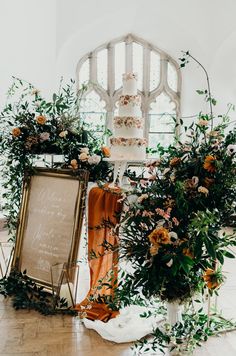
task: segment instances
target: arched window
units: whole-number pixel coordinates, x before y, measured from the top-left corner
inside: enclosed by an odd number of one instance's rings
[[[97,48],[93,51],[85,55],[79,62],[77,68],[77,83],[79,89],[85,82],[89,83],[88,90],[86,94],[89,99],[85,109],[82,105],[82,111],[86,120],[91,121],[95,125],[99,124],[112,130],[112,119],[117,109],[117,102],[122,89],[122,74],[126,72],[138,72],[138,89],[142,99],[142,110],[145,121],[145,132],[144,134],[148,141],[148,146],[155,148],[158,142],[165,146],[173,141],[174,133],[174,127],[172,117],[179,118],[180,114],[180,101],[181,79],[178,63],[166,53],[147,42],[131,34],[120,38],[112,41]]]

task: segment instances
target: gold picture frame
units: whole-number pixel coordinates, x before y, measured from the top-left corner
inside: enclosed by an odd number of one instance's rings
[[[80,170],[76,176],[72,170],[66,169],[60,170],[41,168],[37,168],[34,174],[24,184],[18,227],[16,237],[16,242],[12,264],[12,268],[21,271],[26,270],[27,275],[40,285],[52,290],[51,275],[51,267],[58,263],[72,263],[77,260],[80,238],[82,228],[86,194],[89,173],[85,170]],[[59,273],[56,279],[54,275],[54,283],[60,283],[60,277]]]

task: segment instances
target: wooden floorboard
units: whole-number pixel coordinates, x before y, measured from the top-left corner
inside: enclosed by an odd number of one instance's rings
[[[134,354],[130,347],[132,344],[115,344],[102,339],[95,331],[86,329],[77,317],[63,316],[59,315],[55,316],[43,316],[34,311],[26,311],[22,310],[16,311],[12,308],[10,299],[5,299],[0,295],[0,355],[3,356],[98,356],[130,356]],[[222,287],[218,301],[218,305],[225,316],[236,319],[236,260],[228,260],[224,266],[224,271],[228,278],[226,284]],[[220,337],[212,337],[200,348],[195,351],[194,356],[236,356],[236,332],[232,332]],[[150,353],[144,355],[158,355]]]

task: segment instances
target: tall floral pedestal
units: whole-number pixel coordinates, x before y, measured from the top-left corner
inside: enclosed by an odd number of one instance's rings
[[[180,323],[183,322],[182,316],[183,310],[184,309],[183,305],[177,301],[175,302],[166,302],[167,312],[167,319],[168,325],[169,323],[172,328],[176,323]],[[177,345],[176,343],[172,342],[169,345],[167,354],[171,356],[191,356],[192,352],[186,350],[186,346],[184,341],[183,344]],[[172,350],[173,346],[175,348]]]
[[[182,322],[182,319],[183,305],[182,305],[177,302],[168,302],[166,303],[167,311],[167,322],[172,326],[178,322]]]

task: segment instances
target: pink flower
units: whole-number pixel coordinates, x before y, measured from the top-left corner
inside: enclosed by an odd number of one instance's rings
[[[179,222],[177,218],[175,217],[172,218],[173,223],[177,226],[179,225]]]
[[[157,214],[161,216],[165,219],[168,220],[170,217],[170,213],[172,209],[173,208],[168,208],[165,212],[163,209],[157,208],[155,210]]]
[[[140,185],[144,188],[145,188],[148,182],[147,180],[141,179],[140,181]]]
[[[151,217],[155,214],[150,211],[144,210],[142,214],[142,217]]]
[[[40,134],[40,142],[43,142],[49,140],[50,136],[51,135],[47,132],[44,132]]]

